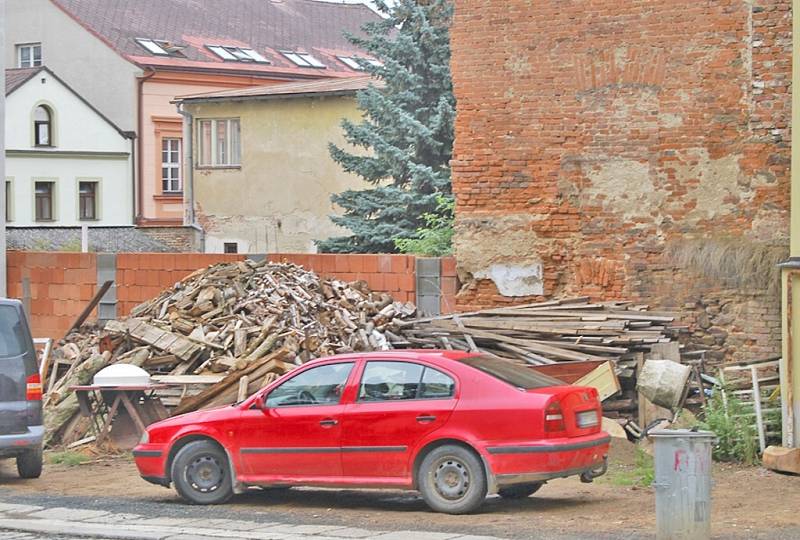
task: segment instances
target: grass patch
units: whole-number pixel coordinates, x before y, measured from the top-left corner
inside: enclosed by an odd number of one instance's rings
[[[602,478],[606,482],[615,486],[634,487],[650,487],[654,479],[654,464],[653,457],[649,455],[641,449],[637,447],[635,460],[633,465],[621,465],[609,468],[608,473]]]
[[[64,451],[58,452],[49,453],[47,457],[48,464],[59,464],[69,466],[76,466],[91,460],[91,458],[79,452],[71,451]]]

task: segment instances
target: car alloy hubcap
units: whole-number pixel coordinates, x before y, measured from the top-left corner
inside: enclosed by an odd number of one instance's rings
[[[470,482],[469,473],[466,467],[460,462],[452,458],[446,458],[440,461],[434,472],[434,484],[437,492],[443,497],[450,500],[455,500],[460,499],[465,495],[469,488]]]
[[[196,490],[204,493],[213,491],[217,489],[221,483],[224,476],[224,470],[219,462],[214,456],[204,455],[196,458],[187,467],[186,474],[189,484]]]

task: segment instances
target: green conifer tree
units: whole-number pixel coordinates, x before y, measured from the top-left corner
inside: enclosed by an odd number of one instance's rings
[[[376,7],[387,18],[364,25],[365,37],[348,36],[351,41],[379,61],[382,65],[360,62],[366,71],[380,81],[357,94],[357,103],[365,118],[360,124],[344,120],[342,124],[348,142],[364,152],[354,154],[330,144],[331,157],[345,170],[363,178],[371,187],[363,190],[350,190],[332,196],[332,201],[344,209],[343,215],[330,217],[335,223],[349,230],[353,234],[317,242],[321,251],[343,253],[396,252],[395,238],[417,238],[419,229],[425,226],[425,216],[439,213],[441,197],[451,195],[449,163],[452,153],[455,106],[450,71],[449,26],[452,15],[451,0],[397,0],[391,8],[382,0],[376,0]]]

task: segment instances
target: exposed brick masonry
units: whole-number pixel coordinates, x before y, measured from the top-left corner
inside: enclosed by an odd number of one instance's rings
[[[752,266],[749,261],[778,259],[787,252],[790,144],[791,16],[790,0],[676,0],[508,1],[457,0],[452,36],[454,84],[458,105],[452,181],[457,200],[456,255],[464,287],[458,298],[460,309],[563,295],[588,294],[597,299],[633,298],[657,308],[680,309],[696,346],[712,349],[715,359],[764,357],[780,351],[779,293],[766,280],[720,278],[729,265],[743,262],[740,273],[778,274],[772,265]],[[528,280],[540,286],[541,295],[517,297],[499,294],[492,273],[509,266],[538,269]]]

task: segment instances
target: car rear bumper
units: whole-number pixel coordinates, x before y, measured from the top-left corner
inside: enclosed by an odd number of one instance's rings
[[[605,463],[611,438],[604,432],[588,436],[534,441],[517,443],[491,444],[485,447],[488,465],[498,486],[503,486],[521,483],[536,482],[586,473],[587,479],[605,473]]]
[[[40,425],[36,426],[28,426],[26,433],[14,434],[0,435],[0,457],[18,454],[25,450],[42,448],[44,434],[44,427]]]

